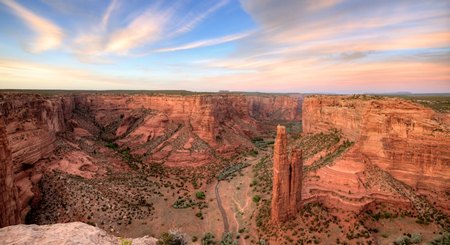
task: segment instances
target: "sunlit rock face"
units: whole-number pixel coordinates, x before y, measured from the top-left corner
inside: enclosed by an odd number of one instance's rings
[[[315,133],[325,131],[334,128],[341,130],[344,136],[355,142],[356,153],[361,154],[373,164],[388,172],[397,179],[420,191],[446,192],[450,191],[450,114],[439,113],[430,109],[409,101],[397,98],[384,98],[369,96],[312,96],[305,98],[302,109],[303,113],[302,119],[304,133]]]
[[[303,166],[302,161],[302,154],[300,150],[296,149],[292,150],[290,157],[288,157],[288,152],[286,132],[286,127],[278,125],[277,130],[277,137],[274,145],[273,176],[273,187],[271,209],[271,218],[273,223],[280,223],[296,216],[301,207],[302,177],[302,170]]]

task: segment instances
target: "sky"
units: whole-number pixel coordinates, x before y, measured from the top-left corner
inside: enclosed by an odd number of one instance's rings
[[[381,93],[405,91],[419,93],[450,92],[450,0],[379,0],[373,1],[351,0],[104,0],[0,0],[0,89],[68,89],[107,90],[111,89],[216,91],[221,90],[274,92],[327,93]]]

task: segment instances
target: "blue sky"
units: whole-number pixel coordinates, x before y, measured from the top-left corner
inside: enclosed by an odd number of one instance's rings
[[[311,1],[297,0],[189,0],[172,1],[106,0],[36,0],[32,1],[0,0],[0,88],[61,89],[182,89],[198,91],[234,90],[276,92],[329,92],[348,93],[405,91],[418,92],[450,92],[450,1],[434,0],[425,1],[411,0],[386,1],[324,0]]]

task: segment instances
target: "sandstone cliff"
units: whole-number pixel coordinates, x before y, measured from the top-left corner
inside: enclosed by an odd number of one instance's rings
[[[9,148],[8,143],[4,121],[3,115],[0,113],[0,194],[0,227],[16,224],[20,222],[20,217],[17,192],[16,186],[14,184],[14,180],[12,170],[12,161],[11,152]]]
[[[303,179],[302,168],[303,168],[301,151],[297,149],[292,150],[290,158],[288,155],[286,131],[286,127],[278,125],[277,130],[277,135],[274,146],[273,173],[273,184],[271,210],[271,218],[273,222],[278,223],[284,222],[291,218],[296,216],[301,207],[302,177]]]
[[[195,95],[191,96],[171,95],[156,95],[152,96],[136,95],[85,95],[77,99],[77,105],[92,114],[97,124],[111,132],[105,136],[111,140],[117,140],[118,145],[132,147],[132,153],[149,163],[164,163],[170,166],[186,166],[190,164],[201,165],[216,161],[218,157],[229,158],[237,152],[247,151],[253,147],[249,139],[253,136],[259,134],[260,121],[271,120],[275,117],[279,120],[294,120],[300,118],[299,107],[299,102],[297,98],[284,96],[254,96],[232,95]]]
[[[411,186],[420,190],[450,192],[450,115],[439,113],[412,102],[397,98],[384,98],[365,96],[313,96],[305,98],[303,105],[303,127],[304,133],[315,133],[325,131],[334,128],[341,130],[344,136],[356,142],[355,147],[367,160],[390,173],[394,177]]]
[[[35,174],[33,170],[34,164],[41,159],[51,156],[55,148],[56,134],[68,130],[66,120],[71,117],[74,104],[70,96],[64,97],[43,97],[38,95],[24,94],[6,94],[0,96],[0,114],[2,114],[6,125],[5,129],[8,143],[7,147],[11,150],[12,162],[8,164],[12,171],[7,174],[7,179],[14,179],[18,194],[18,203],[20,216],[20,220],[24,222],[26,214],[30,211],[29,203],[35,194],[35,190],[33,187],[39,180],[41,174]]]

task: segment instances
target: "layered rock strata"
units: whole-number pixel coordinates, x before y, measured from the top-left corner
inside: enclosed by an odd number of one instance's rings
[[[36,188],[34,188],[42,175],[33,171],[34,165],[40,160],[51,156],[56,147],[57,133],[63,132],[71,129],[67,126],[67,121],[71,116],[74,106],[73,100],[71,96],[61,96],[45,97],[37,95],[22,94],[4,95],[0,95],[0,113],[5,124],[2,128],[6,135],[7,141],[6,149],[10,149],[12,161],[4,163],[9,171],[1,172],[7,174],[8,184],[14,183],[17,194],[17,199],[16,204],[18,205],[19,221],[23,222],[27,214],[31,208],[29,204],[35,195]],[[15,199],[10,199],[12,203]],[[16,222],[9,224],[16,224]]]
[[[290,157],[288,157],[287,141],[286,132],[286,127],[278,125],[277,128],[277,135],[274,147],[273,182],[273,187],[271,209],[271,218],[273,223],[280,223],[296,216],[301,207],[302,175],[302,170],[303,166],[302,161],[302,154],[301,150],[297,149],[292,150]]]
[[[7,138],[3,115],[0,113],[0,194],[0,227],[16,224],[20,222],[20,217],[18,199],[16,186],[14,184],[14,180],[12,170],[12,161],[11,152],[9,148]]]
[[[450,192],[450,114],[440,113],[413,102],[397,98],[385,98],[366,96],[312,96],[305,98],[303,105],[303,127],[304,133],[318,133],[335,128],[342,131],[343,135],[351,140],[356,142],[355,146],[360,154],[371,162],[387,172],[397,179],[416,189],[435,192]]]

